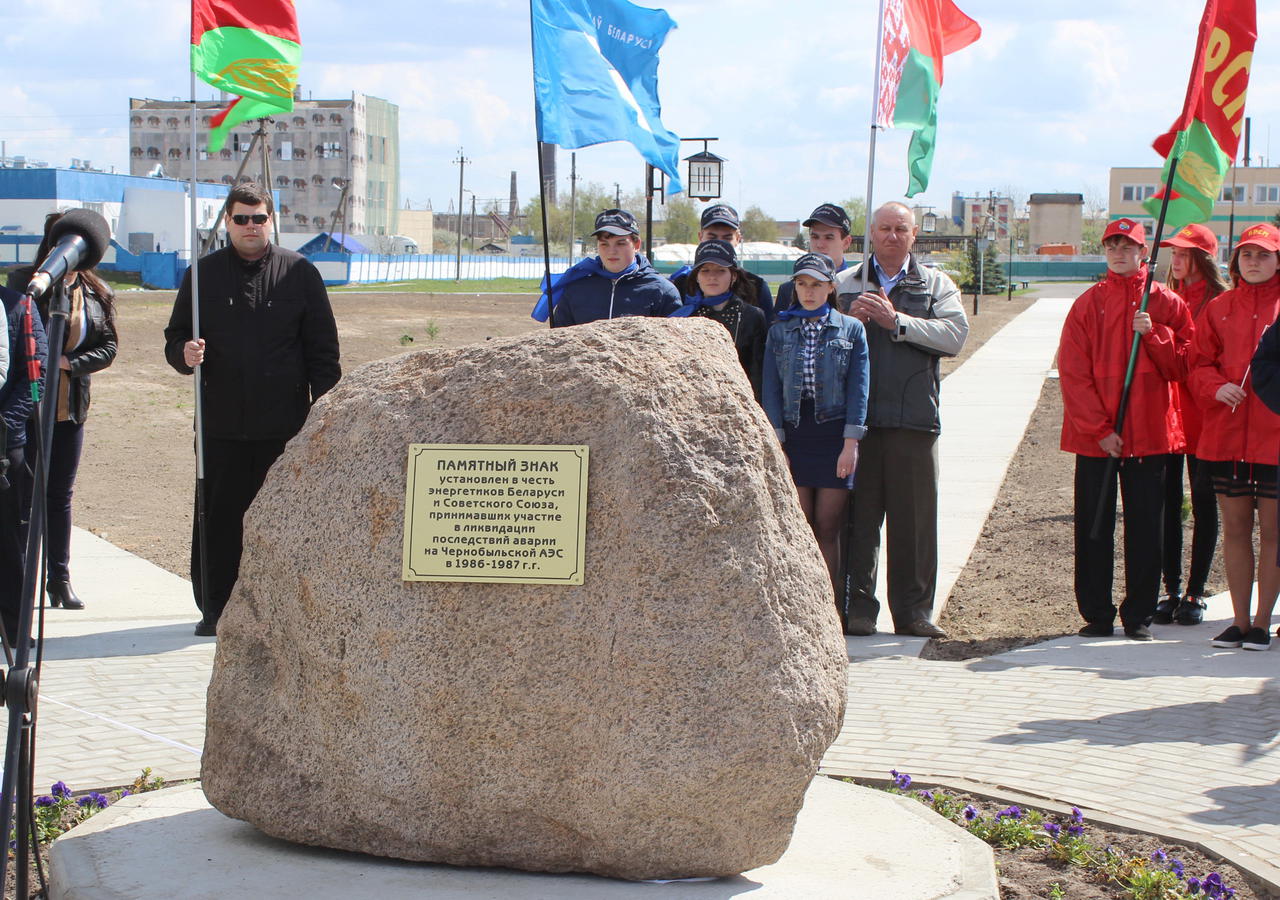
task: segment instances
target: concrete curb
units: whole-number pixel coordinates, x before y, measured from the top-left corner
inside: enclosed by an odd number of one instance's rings
[[[1280,868],[1234,846],[1230,842],[1151,822],[1071,803],[1005,786],[952,778],[935,778],[927,774],[917,775],[912,773],[912,788],[933,788],[968,794],[993,802],[1026,806],[1064,816],[1071,815],[1072,806],[1079,808],[1088,820],[1114,830],[1144,835],[1184,845],[1215,859],[1229,863],[1246,873],[1260,887],[1280,897]],[[853,775],[824,772],[820,768],[819,775],[837,778],[853,778],[858,785],[882,788],[890,786],[893,780],[879,775]],[[938,815],[923,808],[919,801],[907,801],[919,807],[921,812]]]

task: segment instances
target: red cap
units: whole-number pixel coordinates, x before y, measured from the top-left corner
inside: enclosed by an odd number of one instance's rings
[[[1145,229],[1142,224],[1126,217],[1110,222],[1107,226],[1102,236],[1102,242],[1113,236],[1120,236],[1128,239],[1143,247],[1146,243]]]
[[[1273,251],[1280,251],[1280,231],[1275,226],[1265,223],[1259,223],[1248,228],[1242,233],[1236,246],[1238,247],[1248,244],[1259,246],[1266,250]]]
[[[1187,225],[1171,238],[1161,242],[1160,247],[1173,247],[1189,249],[1199,249],[1216,259],[1218,252],[1218,241],[1211,229],[1204,225],[1196,223]]]

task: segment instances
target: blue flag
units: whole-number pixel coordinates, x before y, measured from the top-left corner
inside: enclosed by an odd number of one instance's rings
[[[683,190],[679,175],[679,138],[661,125],[657,81],[658,52],[675,22],[664,10],[644,8],[624,0],[531,0],[535,89],[538,140],[571,149],[613,141],[630,141],[648,162],[668,175],[671,194]]]

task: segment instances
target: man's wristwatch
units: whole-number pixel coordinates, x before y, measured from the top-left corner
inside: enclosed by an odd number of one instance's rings
[[[901,338],[905,337],[906,333],[906,327],[897,313],[895,313],[894,321],[895,325],[895,332],[898,337]]]

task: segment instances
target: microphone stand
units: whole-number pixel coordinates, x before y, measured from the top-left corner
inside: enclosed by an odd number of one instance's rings
[[[8,708],[9,718],[4,760],[3,780],[0,784],[0,836],[8,837],[13,821],[14,805],[17,801],[16,858],[16,897],[29,897],[29,836],[31,832],[32,802],[31,790],[34,768],[34,748],[32,744],[37,711],[39,667],[43,647],[37,649],[35,669],[30,667],[32,622],[42,588],[38,578],[42,543],[46,526],[47,473],[52,442],[61,372],[59,365],[70,311],[70,304],[63,279],[59,278],[51,290],[49,307],[48,352],[43,375],[43,388],[37,397],[38,442],[25,559],[23,585],[12,666],[4,677],[0,698]],[[0,884],[5,883],[9,853],[0,853]],[[27,294],[33,316],[39,315],[34,298]]]

